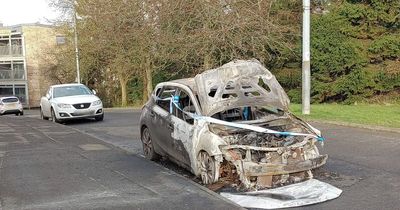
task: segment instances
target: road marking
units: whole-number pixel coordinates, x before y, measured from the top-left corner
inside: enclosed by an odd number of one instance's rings
[[[85,144],[77,146],[86,151],[94,151],[109,150],[109,148],[101,144]]]

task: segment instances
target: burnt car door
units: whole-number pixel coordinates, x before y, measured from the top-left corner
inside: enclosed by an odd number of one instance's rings
[[[174,106],[171,119],[174,126],[174,130],[172,134],[173,141],[172,146],[175,152],[173,157],[180,163],[189,168],[190,166],[190,159],[189,152],[191,152],[193,147],[192,142],[194,127],[194,120],[188,113],[196,113],[196,107],[193,102],[193,99],[188,92],[178,87],[175,97],[176,102]]]
[[[171,155],[173,153],[172,140],[172,133],[174,129],[173,125],[171,122],[171,115],[170,111],[171,107],[170,101],[176,91],[176,88],[167,86],[164,86],[161,90],[156,96],[156,100],[155,104],[152,108],[150,115],[153,115],[151,120],[154,128],[150,131],[155,137],[156,143],[167,155]]]

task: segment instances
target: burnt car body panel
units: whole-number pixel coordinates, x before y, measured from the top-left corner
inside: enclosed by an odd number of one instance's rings
[[[283,110],[288,111],[289,99],[285,92],[272,73],[265,68],[257,61],[234,61],[226,64],[218,68],[206,71],[200,74],[196,75],[195,80],[200,101],[203,106],[203,114],[209,116],[226,109],[244,106],[249,104],[262,106],[266,104],[277,107]],[[263,87],[263,85],[267,85],[268,87]]]
[[[242,124],[248,124],[281,131],[301,132],[320,137],[320,132],[308,124],[288,112],[289,99],[273,75],[256,60],[249,61],[233,61],[219,68],[207,71],[193,78],[176,80],[158,84],[149,100],[143,108],[140,121],[141,131],[146,127],[150,129],[150,135],[153,140],[154,150],[157,154],[167,156],[176,163],[188,169],[197,176],[202,176],[202,165],[199,161],[199,155],[204,152],[211,156],[215,164],[213,168],[215,175],[213,182],[224,176],[232,176],[237,178],[246,189],[271,187],[300,181],[312,176],[310,170],[321,166],[326,163],[327,155],[320,155],[316,146],[317,138],[308,136],[286,136],[264,133],[259,133],[241,128],[212,123],[208,120],[210,116],[217,119]],[[264,106],[275,107],[272,109],[263,108]]]

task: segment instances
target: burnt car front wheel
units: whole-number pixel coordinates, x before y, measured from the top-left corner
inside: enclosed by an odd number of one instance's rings
[[[150,160],[156,160],[158,157],[158,155],[154,150],[153,142],[152,141],[149,130],[146,126],[142,131],[141,138],[143,148],[143,152],[146,158]]]
[[[201,178],[204,185],[205,184],[206,185],[214,183],[218,180],[217,169],[217,164],[213,157],[210,156],[207,152],[203,151],[201,151],[198,156],[198,160]]]

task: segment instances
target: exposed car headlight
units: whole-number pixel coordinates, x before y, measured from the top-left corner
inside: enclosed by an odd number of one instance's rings
[[[56,105],[60,108],[71,108],[71,105],[69,104],[60,103]]]
[[[91,105],[96,106],[102,104],[101,100],[97,100],[91,103],[93,104]]]

